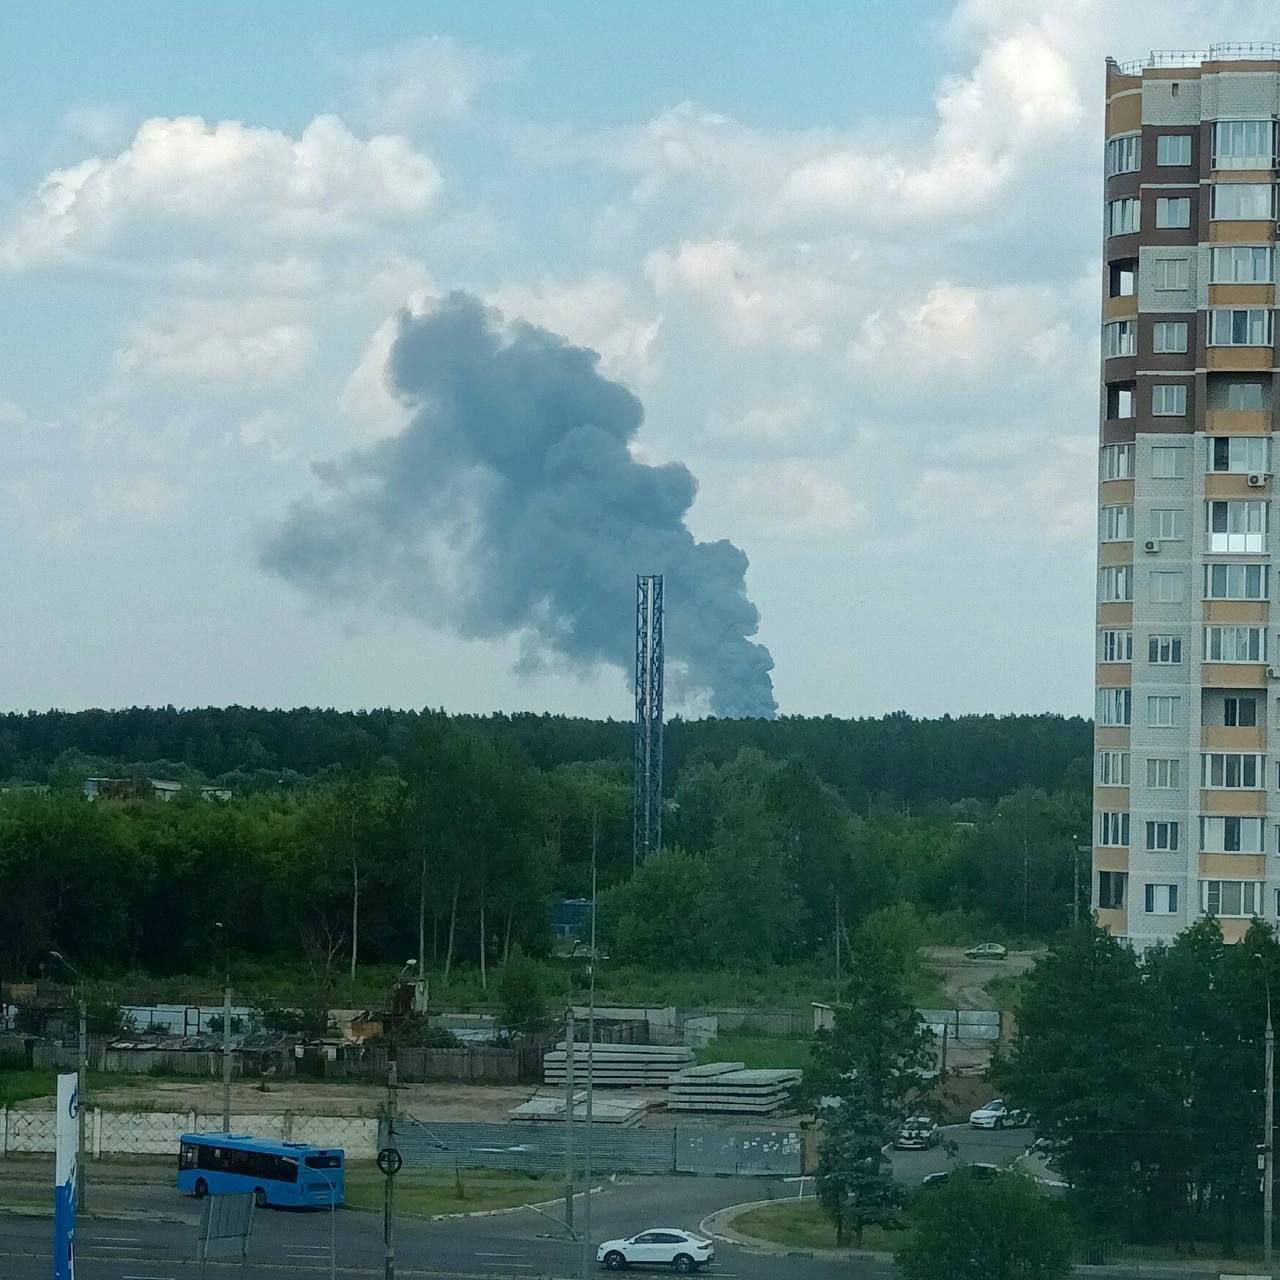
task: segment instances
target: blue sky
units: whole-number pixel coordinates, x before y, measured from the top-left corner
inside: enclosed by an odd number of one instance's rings
[[[1097,0],[862,0],[820,4],[43,3],[0,9],[0,78],[7,108],[0,158],[0,581],[7,608],[0,706],[250,702],[544,709],[627,716],[624,645],[617,662],[582,671],[550,651],[530,675],[526,635],[466,640],[450,614],[308,598],[259,567],[260,548],[292,502],[316,494],[313,466],[386,441],[406,424],[382,377],[395,317],[457,289],[599,352],[602,373],[627,383],[647,406],[636,458],[687,463],[701,485],[688,522],[696,535],[742,546],[783,712],[1090,710],[1102,57],[1225,39],[1276,38],[1269,6],[1252,0],[1139,0],[1120,11]]]

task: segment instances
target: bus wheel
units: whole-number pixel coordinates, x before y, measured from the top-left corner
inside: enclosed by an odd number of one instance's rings
[[[267,1198],[265,1190],[259,1186],[254,1192],[254,1202],[256,1207],[260,1209],[267,1207]]]
[[[194,1184],[194,1196],[197,1198],[203,1198],[207,1196],[208,1192],[208,1187],[206,1181],[199,1177]]]

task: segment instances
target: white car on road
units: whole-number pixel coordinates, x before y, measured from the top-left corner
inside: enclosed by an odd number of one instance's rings
[[[597,1261],[610,1270],[623,1270],[632,1265],[670,1265],[675,1272],[690,1273],[713,1261],[715,1257],[713,1241],[681,1229],[660,1228],[647,1230],[630,1238],[605,1241],[597,1249]]]
[[[975,1128],[998,1129],[1024,1127],[1029,1124],[1029,1117],[1025,1111],[1009,1107],[1003,1100],[997,1099],[972,1112],[969,1117],[969,1125]]]

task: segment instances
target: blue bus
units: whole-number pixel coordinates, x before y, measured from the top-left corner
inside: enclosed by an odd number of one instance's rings
[[[212,1194],[253,1193],[257,1206],[312,1207],[332,1207],[344,1203],[344,1150],[230,1134],[183,1134],[180,1139],[177,1185],[180,1192],[200,1198]]]

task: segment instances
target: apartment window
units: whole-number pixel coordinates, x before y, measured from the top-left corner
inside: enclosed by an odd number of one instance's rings
[[[1222,346],[1269,346],[1272,342],[1272,311],[1266,308],[1218,308],[1209,310],[1209,345]]]
[[[1259,411],[1265,408],[1263,384],[1254,382],[1230,383],[1227,388],[1227,406],[1228,410],[1247,411]]]
[[[1101,477],[1103,481],[1132,478],[1134,474],[1133,460],[1134,456],[1134,447],[1132,443],[1103,446],[1100,451],[1101,463]]]
[[[1182,637],[1167,635],[1151,635],[1149,639],[1148,661],[1150,665],[1179,665],[1182,661]],[[1179,600],[1181,596],[1180,589],[1181,575],[1179,575]]]
[[[1208,438],[1208,456],[1207,469],[1211,472],[1254,473],[1264,473],[1268,471],[1269,458],[1268,441],[1266,437],[1219,437]]]
[[[1152,603],[1179,603],[1183,598],[1183,575],[1181,571],[1153,571],[1150,575],[1150,599]]]
[[[1099,571],[1099,598],[1101,603],[1133,601],[1133,570],[1131,565],[1103,566]]]
[[[1210,278],[1212,283],[1271,283],[1273,278],[1271,246],[1232,246],[1214,246],[1211,252],[1211,273]]]
[[[1130,755],[1129,751],[1104,750],[1097,753],[1097,782],[1103,786],[1128,786],[1130,782]]]
[[[1136,291],[1137,263],[1136,259],[1126,259],[1110,263],[1108,275],[1109,283],[1108,293],[1111,298],[1133,296]]]
[[[1182,478],[1186,475],[1185,462],[1186,448],[1171,446],[1153,446],[1151,453],[1153,478],[1166,478],[1171,479]],[[1174,388],[1184,391],[1182,412],[1185,412],[1185,388]],[[1157,392],[1163,388],[1156,388]]]
[[[1128,727],[1131,723],[1131,690],[1126,687],[1121,688],[1102,688],[1097,691],[1098,712],[1097,723],[1102,726]]]
[[[1139,200],[1135,196],[1111,201],[1107,203],[1107,225],[1108,235],[1117,235],[1137,232],[1140,228]]]
[[[1164,135],[1157,138],[1157,157],[1156,162],[1158,166],[1186,166],[1191,164],[1191,135]]]
[[[1150,695],[1147,699],[1147,722],[1149,727],[1176,727],[1178,720],[1178,705],[1181,699],[1177,696],[1157,695]]]
[[[1242,696],[1234,695],[1223,698],[1223,724],[1228,727],[1257,727],[1257,699],[1250,695]]]
[[[1205,564],[1204,569],[1204,599],[1241,600],[1266,600],[1268,593],[1268,566],[1255,564]]]
[[[1268,504],[1263,501],[1213,501],[1206,503],[1206,539],[1208,550],[1215,552],[1244,553],[1265,553],[1268,528]]]
[[[1184,290],[1188,287],[1189,271],[1188,259],[1183,258],[1158,258],[1153,261],[1153,287],[1157,290]]]
[[[1145,823],[1145,849],[1149,851],[1176,852],[1179,847],[1179,825],[1178,821],[1160,820],[1150,820]]]
[[[1210,216],[1217,222],[1270,222],[1275,208],[1275,188],[1268,182],[1216,182],[1211,189],[1213,193],[1213,210]]]
[[[1186,384],[1154,384],[1152,391],[1152,410],[1154,416],[1186,416]],[[1153,474],[1159,474],[1154,471],[1154,455],[1158,452],[1182,453],[1182,449],[1166,450],[1158,447],[1153,450]]]
[[[1116,174],[1137,171],[1140,167],[1140,134],[1109,139],[1106,144],[1106,175],[1111,176]]]
[[[1157,197],[1156,202],[1155,228],[1186,228],[1190,226],[1190,197]]]
[[[1218,169],[1235,169],[1252,170],[1273,168],[1275,164],[1275,125],[1269,118],[1255,120],[1219,121],[1213,125],[1213,168]]]
[[[1178,509],[1152,509],[1150,513],[1150,535],[1153,540],[1163,541],[1176,540],[1182,538],[1181,525],[1182,512]]]
[[[1118,505],[1100,507],[1100,541],[1124,541],[1133,539],[1133,509],[1131,505]]]
[[[1135,409],[1136,384],[1129,382],[1107,384],[1107,407],[1106,414],[1107,418],[1133,418]]]
[[[1248,917],[1256,914],[1261,900],[1262,884],[1250,881],[1208,880],[1201,882],[1201,907],[1205,914],[1222,917]]]
[[[1176,914],[1178,910],[1178,886],[1174,884],[1159,884],[1147,883],[1144,887],[1144,909],[1147,914]]]
[[[1202,754],[1202,787],[1216,789],[1242,789],[1253,790],[1260,789],[1264,784],[1263,758],[1259,755],[1244,753],[1214,753]]]
[[[1126,872],[1100,871],[1098,875],[1098,906],[1102,909],[1124,909],[1128,875]]]
[[[1130,356],[1136,354],[1136,323],[1131,320],[1107,322],[1103,327],[1103,348],[1105,357]]]
[[[1153,353],[1185,353],[1188,348],[1188,324],[1184,322],[1156,322],[1153,326]]]
[[[1132,658],[1132,630],[1114,630],[1108,629],[1100,632],[1100,662],[1130,662]]]
[[[1230,817],[1201,817],[1200,822],[1201,852],[1250,853],[1264,852],[1264,820],[1260,818]]]
[[[1180,783],[1180,761],[1176,758],[1147,758],[1146,783],[1148,789],[1177,789]]]
[[[1266,658],[1266,633],[1263,627],[1233,626],[1211,626],[1205,628],[1204,649],[1204,661],[1211,662],[1250,663],[1264,662]]]

